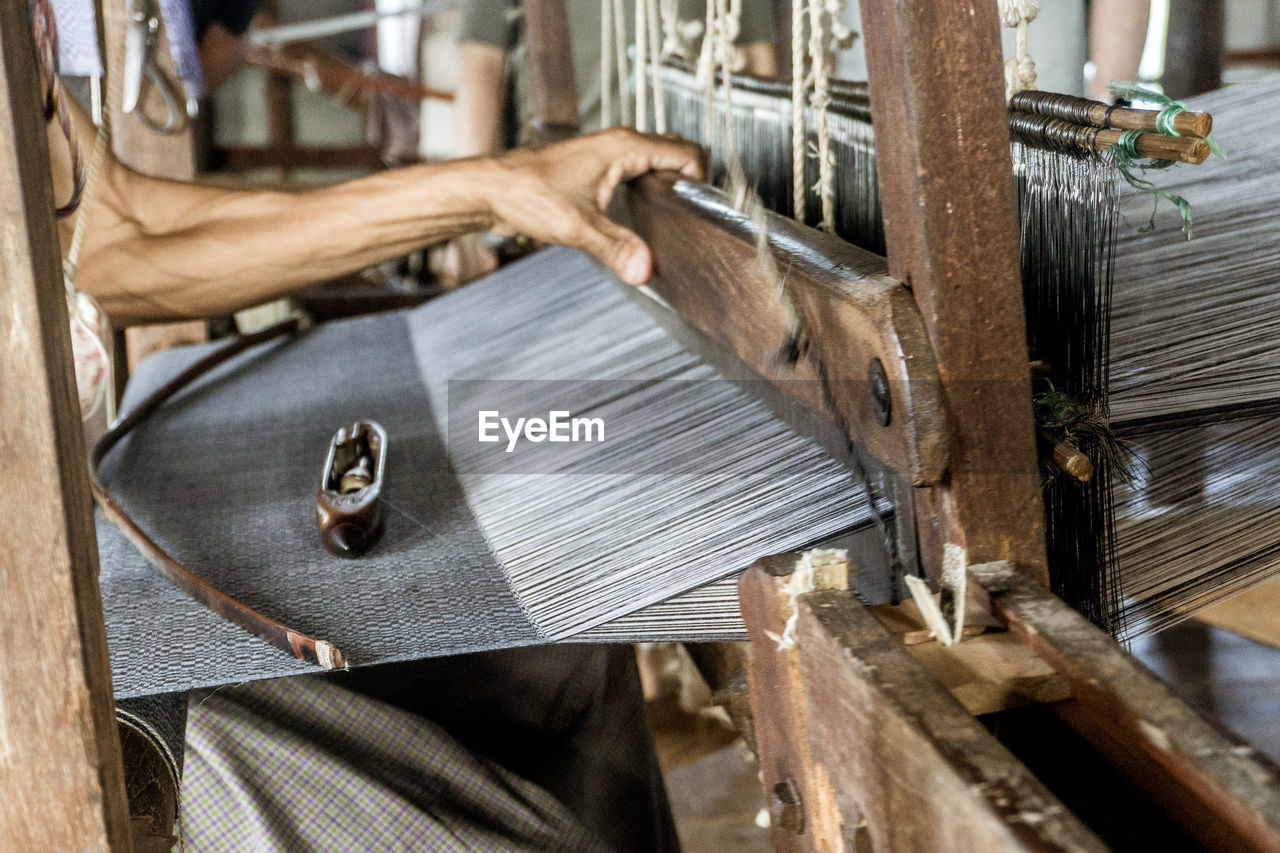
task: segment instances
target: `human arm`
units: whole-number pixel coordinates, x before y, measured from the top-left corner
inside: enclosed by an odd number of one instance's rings
[[[607,220],[602,211],[617,184],[652,169],[672,169],[694,178],[701,175],[701,152],[688,143],[613,130],[551,146],[506,155],[416,166],[376,174],[330,188],[303,193],[240,191],[155,179],[127,169],[108,155],[90,201],[76,216],[88,215],[76,284],[97,298],[114,321],[124,324],[219,314],[284,296],[308,284],[348,273],[469,231],[500,227],[543,241],[575,246],[599,257],[627,281],[640,284],[651,274],[651,255],[637,235]],[[60,134],[51,124],[50,137],[55,183],[64,198],[70,183],[70,160]],[[88,142],[94,134],[86,115],[75,112],[79,138]],[[74,217],[60,223],[63,246],[69,245]]]

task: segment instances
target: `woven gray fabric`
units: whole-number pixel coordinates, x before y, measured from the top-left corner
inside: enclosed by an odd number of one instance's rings
[[[389,314],[316,328],[290,341],[247,352],[162,408],[105,461],[103,482],[146,531],[188,567],[229,594],[284,623],[337,644],[353,665],[526,644],[538,639],[507,588],[452,475],[412,359],[402,314]],[[100,521],[101,581],[117,697],[128,697],[315,670],[216,617],[160,576],[113,527]],[[337,428],[359,417],[378,419],[390,433],[387,495],[414,518],[389,510],[382,542],[360,561],[333,558],[319,544],[315,518],[315,494],[328,442]],[[192,346],[147,361],[130,384],[126,407],[208,349]]]
[[[762,555],[811,546],[866,522],[865,498],[848,473],[809,441],[793,434],[759,403],[674,343],[648,314],[623,296],[611,274],[577,252],[554,248],[408,314],[389,314],[332,324],[242,355],[164,406],[106,461],[102,479],[128,512],[180,561],[222,590],[283,623],[338,646],[354,666],[562,640],[741,570]],[[161,578],[111,527],[100,523],[104,602],[118,697],[142,695],[304,672],[309,668],[217,618]],[[371,553],[355,561],[333,558],[318,545],[313,500],[328,443],[335,429],[358,418],[378,420],[389,432],[386,533]],[[441,432],[458,429],[474,442],[474,404],[492,392],[505,404],[590,411],[619,426],[612,444],[541,457],[557,467],[508,474],[454,433],[446,448]],[[148,360],[130,384],[125,409],[208,350],[191,346]],[[681,625],[633,618],[609,639],[680,638]],[[712,595],[721,608],[722,636],[738,624],[733,596]],[[451,379],[516,380],[465,386]],[[695,619],[691,637],[706,636]]]
[[[745,388],[720,378],[714,369],[676,342],[597,262],[578,252],[556,248],[521,263],[518,275],[495,276],[481,287],[467,287],[409,315],[411,339],[464,492],[525,611],[543,635],[565,640],[675,595],[742,571],[760,556],[808,547],[868,521],[864,490],[815,443],[796,434]],[[527,444],[513,452],[476,442],[477,411],[487,409],[522,415],[545,414],[552,407],[588,414],[608,424],[603,444]],[[629,619],[630,640],[704,637],[702,619],[647,624]],[[736,595],[719,599],[721,613],[739,624]]]

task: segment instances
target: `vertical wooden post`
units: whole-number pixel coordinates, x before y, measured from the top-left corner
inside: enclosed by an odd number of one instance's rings
[[[923,552],[929,564],[940,565],[940,543],[949,541],[966,546],[970,563],[1009,559],[1047,584],[1043,512],[1037,471],[1015,205],[996,7],[988,0],[929,3],[894,0],[862,0],[861,5],[890,274],[911,288],[923,314],[938,361],[952,426],[952,463],[949,486],[921,493]]]
[[[196,172],[194,136],[190,126],[175,135],[161,135],[148,130],[136,116],[120,113],[120,102],[107,103],[111,118],[113,151],[121,162],[141,172],[158,177],[189,181]],[[207,324],[202,320],[135,327],[125,330],[130,368],[149,353],[172,346],[207,340]],[[101,0],[108,80],[122,74],[124,63],[124,34],[128,26],[126,0]],[[168,75],[176,79],[166,39],[162,38],[155,48],[155,59]],[[160,96],[150,87],[139,108],[155,116],[164,115]]]
[[[97,577],[97,554],[85,455],[70,357],[69,329],[55,232],[47,146],[25,0],[0,0],[0,97],[0,272],[0,338],[5,344],[4,366],[0,373],[0,528],[6,540],[0,551],[0,793],[0,848],[11,850],[130,850],[127,808]]]
[[[550,142],[575,136],[579,131],[577,92],[572,61],[572,49],[565,0],[523,0],[528,94],[533,109],[529,143]]]

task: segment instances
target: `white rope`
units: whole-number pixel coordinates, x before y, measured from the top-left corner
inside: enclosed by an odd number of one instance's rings
[[[715,0],[717,18],[715,36],[716,41],[715,48],[722,80],[722,88],[725,116],[726,160],[731,163],[736,163],[738,159],[736,148],[736,123],[733,109],[732,60],[732,46],[739,28],[741,8],[741,0]],[[739,164],[738,172],[745,187],[745,176],[742,172]]]
[[[628,78],[625,19],[622,0],[612,0],[615,35],[614,43],[616,53],[617,75],[617,84],[619,88],[620,118],[620,123],[624,125],[632,125],[631,103],[626,91],[626,82]],[[611,0],[601,0],[606,4]]]
[[[810,96],[810,105],[815,111],[818,137],[817,154],[819,165],[819,181],[815,188],[820,195],[822,213],[821,228],[829,232],[835,232],[834,171],[831,151],[827,110],[830,104],[830,75],[831,55],[827,47],[826,23],[830,15],[822,0],[809,0],[810,32],[809,51],[813,77],[813,90]]]
[[[664,89],[661,74],[661,44],[659,36],[657,0],[645,0],[648,34],[650,69],[650,78],[653,85],[655,130],[660,134],[666,132],[666,122]]]
[[[660,0],[659,6],[663,33],[661,56],[673,56],[692,61],[696,57],[692,45],[704,33],[704,24],[700,21],[680,21],[679,16],[679,0]]]
[[[716,9],[714,0],[707,0],[704,33],[697,68],[697,81],[704,89],[704,137],[706,146],[710,152],[714,152],[715,136],[715,107],[714,98]]]
[[[602,128],[611,126],[613,122],[612,96],[613,91],[612,67],[614,50],[613,41],[613,6],[611,0],[602,0],[601,5],[600,89],[601,106],[600,111],[600,123]]]
[[[649,128],[648,111],[648,88],[645,78],[648,62],[648,29],[645,0],[635,0],[635,43],[636,49],[634,73],[635,85],[635,128],[641,132],[647,132]]]
[[[803,39],[805,0],[792,0],[792,34],[791,45],[792,67],[792,118],[793,218],[804,224],[805,216],[806,190],[804,178],[804,156],[806,131],[804,106],[806,83],[804,71],[805,52]]]
[[[1001,20],[1005,27],[1016,29],[1015,55],[1005,62],[1004,68],[1007,100],[1020,91],[1035,88],[1036,80],[1035,64],[1029,55],[1027,48],[1027,25],[1038,16],[1039,0],[998,0]]]

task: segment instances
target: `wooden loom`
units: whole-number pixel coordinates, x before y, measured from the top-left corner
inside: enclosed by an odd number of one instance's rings
[[[884,426],[862,397],[835,398],[844,425],[863,448],[910,481],[923,565],[939,568],[943,543],[964,544],[979,604],[1006,630],[919,657],[974,655],[990,665],[1000,644],[1012,669],[1049,686],[1030,698],[1072,697],[1047,707],[1138,785],[1152,791],[1206,846],[1280,850],[1280,784],[1276,770],[1192,712],[1125,652],[1044,591],[1045,570],[1007,144],[1003,129],[997,28],[991,4],[910,4],[862,0],[873,98],[888,249],[888,275],[854,276],[860,256],[796,232],[814,261],[797,272],[797,303],[812,331],[815,361],[847,371],[851,389],[864,382],[870,358],[879,358],[888,375],[894,414]],[[0,140],[12,152],[0,180],[8,236],[1,247],[0,331],[12,347],[0,388],[7,424],[0,438],[8,486],[0,495],[0,522],[43,547],[9,547],[0,556],[0,836],[10,849],[131,849],[96,578],[96,557],[82,439],[75,410],[48,181],[47,156],[25,28],[0,27]],[[792,561],[782,558],[752,566],[741,582],[743,609],[753,636],[750,674],[755,733],[779,849],[866,850],[1097,849],[1099,840],[917,660],[917,656],[846,591],[831,588],[791,598],[778,589]],[[709,199],[659,176],[640,181],[629,196],[633,217],[655,249],[664,298],[741,359],[761,369],[785,326],[754,264],[754,237],[746,223],[726,223]],[[780,632],[791,608],[797,610],[798,647],[781,652],[764,631]],[[17,0],[4,0],[5,20],[23,20]],[[531,19],[556,2],[527,3]],[[1008,460],[999,477],[988,474],[994,459]]]
[[[788,384],[804,404],[835,419],[855,444],[909,482],[921,566],[937,582],[947,542],[965,548],[971,604],[995,630],[948,649],[919,640],[908,608],[867,610],[854,597],[840,573],[799,597],[786,588],[797,554],[762,560],[746,571],[738,586],[751,640],[747,661],[752,729],[778,850],[940,850],[1107,849],[1100,837],[1070,810],[1090,796],[1069,788],[1109,772],[1156,803],[1156,809],[1123,818],[1148,827],[1105,828],[1108,843],[1149,843],[1170,823],[1206,849],[1280,849],[1280,770],[1188,707],[1121,647],[1049,593],[1034,435],[996,10],[993,3],[911,4],[865,0],[861,5],[888,259],[888,277],[857,250],[776,217],[769,221],[770,243],[787,254],[789,283],[810,347]],[[713,194],[673,179],[650,175],[629,188],[625,215],[655,252],[655,290],[693,326],[765,377],[788,328],[773,287],[756,260],[757,228]],[[576,109],[564,68],[536,57],[566,57],[568,45],[530,49],[533,100],[559,129]],[[1012,754],[974,715],[1039,702],[1047,713],[1014,723],[1031,729]],[[1043,783],[1045,762],[1071,762],[1073,756],[1026,744],[1064,735],[1088,746],[1090,764],[1070,782]],[[530,38],[565,38],[561,0],[525,2]],[[886,371],[892,411],[868,389],[868,366],[877,361]],[[785,650],[776,640],[794,618],[798,642]]]

